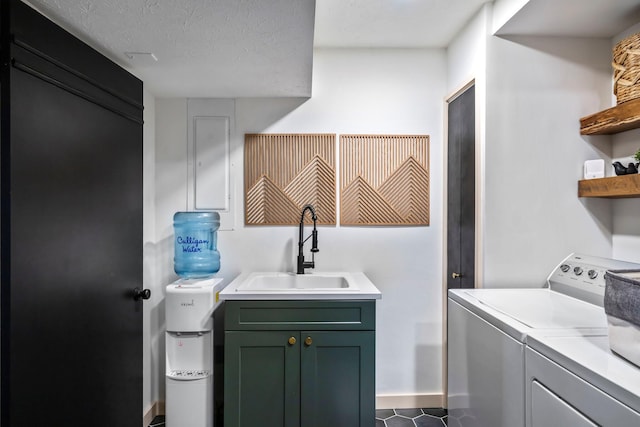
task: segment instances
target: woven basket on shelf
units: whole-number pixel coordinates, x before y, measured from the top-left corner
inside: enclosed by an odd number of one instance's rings
[[[637,33],[619,42],[613,50],[614,86],[613,92],[616,96],[618,105],[632,99],[640,98],[640,33]]]

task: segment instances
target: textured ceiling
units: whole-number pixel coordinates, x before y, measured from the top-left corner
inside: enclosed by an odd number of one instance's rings
[[[444,47],[487,0],[317,0],[307,0],[24,0],[54,21],[143,80],[147,89],[157,97],[209,97],[310,96],[314,31],[317,46],[346,47]],[[157,62],[148,55],[127,57],[124,52],[145,52],[155,54]]]
[[[483,4],[494,0],[317,0],[316,16],[315,47],[424,47],[445,48],[470,19],[476,14]]]
[[[496,33],[500,35],[533,35],[611,38],[632,25],[640,22],[640,0],[530,0],[505,24]]]
[[[313,47],[356,47],[379,48],[445,47],[488,0],[23,0],[75,35],[143,80],[146,88],[157,97],[264,97],[268,96],[307,97],[311,95]],[[610,37],[640,19],[640,0],[496,0],[510,4],[522,4],[521,10],[499,30],[498,34],[562,35],[586,37]],[[149,55],[126,56],[125,52],[154,53],[157,62]]]
[[[150,92],[159,97],[233,97],[256,96],[310,96],[315,0],[33,0],[28,0],[30,4],[60,25],[142,79]],[[146,52],[155,54],[157,62],[149,56],[128,58],[124,52]]]

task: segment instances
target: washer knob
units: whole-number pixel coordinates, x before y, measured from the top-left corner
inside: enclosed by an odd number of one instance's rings
[[[567,273],[565,272],[569,271],[570,267],[568,264],[562,264],[560,267],[561,271]]]
[[[598,272],[596,270],[592,269],[588,271],[588,277],[593,280],[594,279],[598,277]]]
[[[574,268],[574,271],[573,269],[575,275],[579,276],[583,273],[583,269],[580,267],[578,266]]]

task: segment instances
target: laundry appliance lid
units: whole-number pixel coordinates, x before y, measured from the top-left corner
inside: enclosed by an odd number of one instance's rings
[[[524,342],[528,333],[535,329],[596,329],[607,330],[607,319],[602,307],[544,288],[522,289],[470,289],[450,290],[449,295],[451,299],[519,341]]]
[[[482,294],[477,296],[479,302],[500,312],[522,323],[530,328],[539,329],[574,328],[586,328],[607,327],[606,316],[602,308],[597,306],[563,294],[545,289],[486,289]]]

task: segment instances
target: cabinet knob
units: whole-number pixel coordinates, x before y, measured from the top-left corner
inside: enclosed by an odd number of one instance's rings
[[[295,337],[291,336],[288,340],[289,345],[295,345],[297,341]]]
[[[462,274],[461,274],[454,272],[452,274],[452,278],[455,279],[460,278],[458,277],[462,277]]]
[[[306,337],[306,338],[304,342],[306,346],[308,346],[312,345],[313,341],[311,337],[310,336]]]

